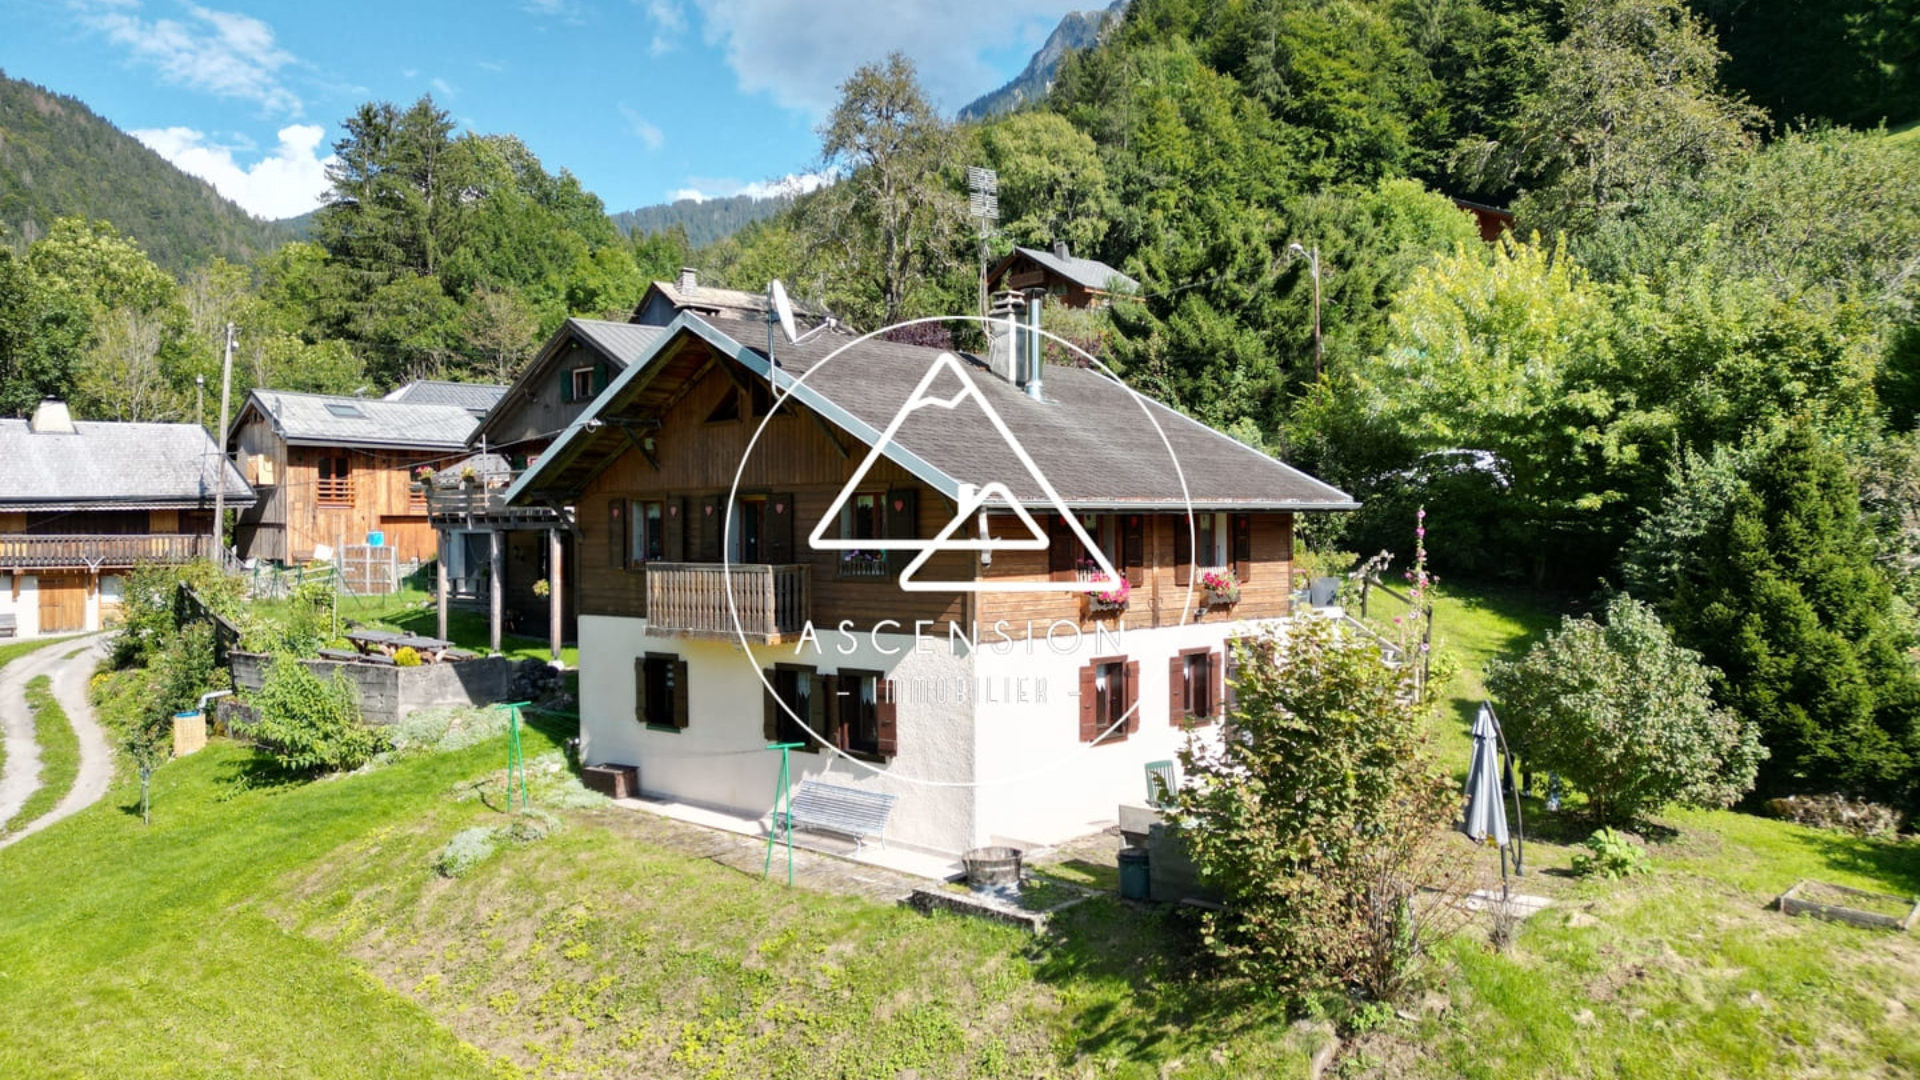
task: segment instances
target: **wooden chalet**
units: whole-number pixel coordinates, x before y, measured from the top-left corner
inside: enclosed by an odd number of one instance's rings
[[[631,321],[636,324],[665,327],[682,313],[690,313],[706,318],[764,322],[771,310],[765,294],[699,284],[695,268],[682,268],[675,281],[652,281],[637,306]],[[806,305],[795,303],[795,312],[802,317],[818,317],[819,313]]]
[[[1140,286],[1138,281],[1100,261],[1073,256],[1064,242],[1057,242],[1051,250],[1017,247],[988,270],[988,293],[1008,291],[1019,293],[1041,292],[1067,307],[1085,308],[1107,306],[1115,294],[1138,293]]]
[[[111,621],[125,573],[141,563],[180,563],[214,556],[213,513],[217,485],[225,484],[225,506],[244,512],[256,502],[254,494],[203,428],[191,424],[73,421],[63,402],[42,402],[30,420],[0,419],[0,637],[98,630]]]
[[[441,389],[406,387],[393,400],[256,389],[248,397],[226,434],[227,451],[261,499],[236,525],[236,547],[241,558],[289,564],[313,560],[317,550],[368,544],[375,533],[403,564],[416,564],[435,556],[437,545],[424,494],[415,486],[416,470],[442,467],[465,454],[466,441],[500,387],[461,388],[462,400],[446,401],[451,384],[438,384]]]
[[[881,340],[858,343],[831,333],[766,354],[763,323],[680,315],[511,487],[509,506],[570,505],[577,513],[582,750],[586,763],[637,766],[643,792],[755,818],[767,812],[779,763],[769,742],[799,742],[795,778],[897,796],[886,840],[945,853],[998,841],[1051,842],[1081,833],[1144,791],[1143,767],[1172,758],[1190,728],[1210,728],[1224,701],[1230,640],[1289,619],[1294,515],[1354,508],[1349,496],[1086,369],[1018,363],[1010,376],[979,360]],[[902,543],[930,546],[919,566]],[[1235,582],[1210,599],[1205,583]],[[1103,558],[1126,585],[1097,569]]]
[[[506,506],[503,495],[515,477],[539,457],[613,379],[653,344],[663,332],[659,327],[571,317],[556,331],[493,404],[465,441],[466,456],[439,471],[423,491],[430,523],[438,535],[440,631],[445,638],[450,604],[484,605],[489,612],[492,646],[498,650],[503,631],[549,634],[556,659],[563,642],[575,638],[576,588],[565,568],[573,563],[572,517],[559,505]],[[546,581],[546,596],[536,587]]]

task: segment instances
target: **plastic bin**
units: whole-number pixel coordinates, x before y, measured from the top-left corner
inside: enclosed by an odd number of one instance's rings
[[[1150,861],[1147,849],[1137,847],[1121,848],[1118,857],[1121,897],[1128,900],[1145,901],[1150,898]]]

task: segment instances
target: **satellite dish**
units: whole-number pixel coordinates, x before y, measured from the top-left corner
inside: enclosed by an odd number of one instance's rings
[[[790,342],[798,343],[799,335],[792,308],[784,286],[777,278],[769,283],[770,301],[782,331]]]

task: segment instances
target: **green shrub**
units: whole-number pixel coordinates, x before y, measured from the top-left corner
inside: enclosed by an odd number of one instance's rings
[[[1618,879],[1651,871],[1651,866],[1645,849],[1627,839],[1625,835],[1609,828],[1603,828],[1593,833],[1583,844],[1587,851],[1575,853],[1572,858],[1572,871],[1579,876],[1599,876],[1608,879]]]
[[[286,772],[306,775],[357,768],[388,746],[386,731],[363,724],[354,684],[337,671],[329,680],[321,680],[302,663],[289,658],[277,658],[269,667],[261,691],[252,697],[259,716],[248,732]]]

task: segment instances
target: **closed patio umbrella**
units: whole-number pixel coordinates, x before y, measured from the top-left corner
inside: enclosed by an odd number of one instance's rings
[[[1509,840],[1502,790],[1498,731],[1490,708],[1483,703],[1472,728],[1473,750],[1466,787],[1467,804],[1462,830],[1475,841],[1484,841],[1490,837],[1500,846],[1505,846]]]

